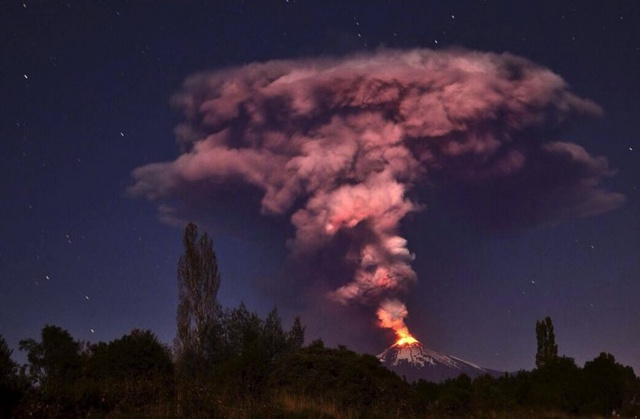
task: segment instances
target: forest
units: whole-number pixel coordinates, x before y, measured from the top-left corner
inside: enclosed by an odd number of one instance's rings
[[[178,301],[176,338],[171,346],[160,342],[152,331],[136,329],[113,341],[92,343],[78,341],[66,330],[55,325],[44,325],[38,339],[28,338],[20,341],[19,350],[26,353],[27,363],[21,366],[12,359],[13,351],[0,335],[0,417],[72,418],[77,417],[118,418],[125,417],[180,418],[385,418],[490,417],[495,418],[640,417],[640,379],[630,367],[619,364],[611,354],[603,353],[579,367],[572,358],[559,355],[549,316],[534,325],[537,340],[536,367],[532,370],[507,373],[497,378],[488,375],[472,379],[464,375],[438,384],[422,380],[412,383],[385,368],[375,356],[356,353],[343,346],[328,349],[320,339],[305,344],[305,327],[299,317],[287,329],[275,308],[263,318],[242,304],[234,308],[222,308],[217,299],[221,278],[211,240],[206,233],[199,235],[196,225],[189,223],[184,232],[184,252],[178,263]]]

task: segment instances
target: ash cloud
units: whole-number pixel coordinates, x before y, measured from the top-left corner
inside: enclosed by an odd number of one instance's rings
[[[573,94],[563,79],[547,69],[513,55],[464,51],[384,50],[374,54],[335,59],[308,59],[271,61],[190,76],[172,102],[183,114],[184,122],[175,129],[182,154],[174,161],[149,164],[135,169],[130,194],[158,202],[166,219],[183,218],[203,211],[214,196],[244,195],[256,198],[262,215],[288,217],[295,231],[288,244],[293,257],[309,255],[335,245],[337,241],[345,241],[344,262],[352,268],[352,276],[344,279],[329,295],[334,301],[389,307],[417,278],[410,264],[414,257],[398,227],[405,216],[424,210],[420,190],[436,188],[439,197],[478,222],[500,228],[516,228],[603,213],[621,206],[625,197],[602,187],[602,180],[613,174],[605,158],[593,156],[577,144],[556,140],[565,126],[578,118],[599,116],[602,110],[596,104]]]
[[[407,326],[404,321],[408,314],[405,304],[395,299],[388,299],[383,301],[377,311],[378,320],[381,327],[394,330],[399,339],[411,337]]]

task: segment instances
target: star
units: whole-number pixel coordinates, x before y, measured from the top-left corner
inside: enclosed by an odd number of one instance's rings
[[[179,163],[193,157],[187,152],[230,136],[229,156],[249,145],[235,136],[254,112],[243,105],[215,102],[218,87],[211,85],[204,108],[194,107],[185,116],[171,104],[185,100],[181,84],[200,72],[224,71],[257,61],[338,56],[326,61],[339,61],[343,55],[381,48],[430,48],[435,53],[452,46],[482,53],[507,53],[546,67],[578,96],[593,99],[605,112],[585,125],[580,121],[547,140],[572,142],[573,128],[583,134],[585,150],[608,158],[612,181],[597,187],[628,195],[623,210],[601,216],[562,221],[503,235],[458,224],[458,216],[439,200],[439,180],[450,181],[444,166],[430,172],[429,184],[415,184],[416,194],[397,197],[433,206],[434,211],[416,211],[400,233],[408,232],[408,247],[418,255],[412,264],[419,276],[433,279],[417,281],[410,292],[426,293],[441,286],[437,279],[452,272],[452,285],[463,287],[468,279],[456,255],[465,255],[471,242],[484,250],[476,258],[487,256],[475,287],[486,289],[487,303],[504,309],[504,301],[532,303],[506,311],[511,324],[523,328],[516,340],[531,339],[531,318],[543,307],[555,314],[553,320],[573,330],[563,338],[574,346],[562,348],[583,363],[580,353],[598,353],[602,348],[593,346],[584,330],[600,333],[610,324],[619,325],[628,342],[611,343],[609,350],[623,363],[634,362],[636,371],[640,369],[634,349],[640,345],[619,318],[633,310],[628,296],[638,292],[637,283],[620,280],[611,286],[607,296],[623,309],[602,313],[602,320],[590,326],[585,319],[567,316],[563,291],[573,284],[582,292],[570,292],[571,305],[597,312],[589,300],[609,273],[616,278],[634,278],[636,251],[629,226],[638,224],[640,194],[635,151],[639,131],[632,116],[638,114],[639,102],[627,94],[639,88],[628,54],[640,57],[640,22],[631,5],[600,9],[588,2],[543,2],[535,5],[480,1],[469,20],[464,10],[453,6],[435,9],[419,2],[369,2],[365,11],[356,2],[345,2],[339,9],[324,6],[321,2],[279,1],[282,16],[269,16],[268,7],[249,7],[250,1],[227,2],[224,13],[201,13],[220,1],[195,2],[184,7],[162,5],[154,9],[153,19],[144,19],[144,9],[125,2],[13,2],[15,13],[0,13],[0,25],[13,35],[2,56],[7,55],[3,94],[12,105],[0,130],[9,141],[11,156],[0,166],[12,198],[2,207],[9,243],[0,245],[0,276],[2,281],[32,280],[41,289],[9,285],[11,292],[0,292],[0,306],[15,318],[5,337],[14,342],[32,336],[33,324],[59,320],[60,326],[75,325],[69,332],[85,337],[96,331],[72,320],[91,312],[91,319],[102,326],[100,338],[114,339],[140,319],[126,318],[116,322],[109,314],[124,304],[145,304],[141,308],[160,320],[155,331],[167,343],[174,337],[175,307],[164,302],[177,299],[173,273],[179,257],[181,229],[170,224],[186,214],[169,211],[169,203],[130,197],[125,191],[140,173],[133,169],[162,160],[174,160],[185,148],[185,157]],[[512,160],[501,148],[490,159],[474,159],[476,139],[460,136],[467,120],[457,120],[457,111],[476,106],[472,90],[444,89],[450,83],[465,85],[467,70],[472,79],[482,74],[483,68],[463,64],[463,73],[447,74],[444,83],[432,89],[457,98],[456,107],[439,109],[441,98],[430,91],[415,91],[434,98],[434,117],[446,125],[434,127],[460,142],[450,149],[441,148],[449,139],[411,140],[416,147],[410,151],[428,160],[451,155],[451,163],[489,168],[514,169],[506,164]],[[250,253],[240,251],[245,239],[216,234],[220,261],[228,266],[222,273],[239,280],[222,282],[221,305],[236,304],[230,295],[255,300],[272,297],[261,295],[264,286],[252,286],[255,261],[246,258],[264,255],[260,244],[253,242]],[[362,115],[351,112],[349,103],[326,131],[339,157],[341,143],[360,148],[361,138],[376,133],[360,132],[357,138],[338,138],[341,130],[361,117],[372,118],[371,131],[399,123],[418,129],[409,113],[406,120],[389,119],[396,113],[375,98]],[[274,103],[240,99],[245,87],[228,85],[224,89],[239,89],[237,99],[251,106],[264,106],[270,119],[254,123],[274,128],[293,120],[288,110],[303,110],[325,99],[312,89],[305,97],[308,102],[288,103],[274,90]],[[277,257],[270,258],[269,272],[278,272],[292,228],[287,213],[264,223],[283,230],[264,240]],[[136,279],[141,262],[152,268],[155,277],[168,278],[153,284],[162,299],[104,299],[103,287],[109,287],[108,296],[142,291],[152,280]],[[255,217],[257,226],[260,205],[244,210],[201,211],[212,224],[244,225],[241,216]],[[429,294],[430,311],[457,321],[473,315],[471,302],[454,314],[447,303]],[[316,113],[299,114],[307,133],[286,132],[283,139],[303,143],[316,124]],[[210,205],[175,181],[176,196],[185,197],[184,209]],[[307,195],[293,205],[297,208],[315,195],[310,186],[277,178],[284,193],[299,187]],[[505,350],[505,358],[514,363],[496,366],[516,370],[530,365],[531,356]],[[495,128],[521,122],[502,118],[502,108],[495,109],[495,118],[479,128],[489,137]],[[357,156],[400,162],[400,156],[363,148]],[[567,281],[547,281],[546,268],[559,262]],[[361,161],[347,162],[343,174],[348,183],[360,175]],[[496,189],[510,210],[513,198],[526,197],[525,189],[512,196],[500,189],[512,185],[510,180]],[[499,294],[490,292],[494,280],[510,277],[513,283]],[[239,126],[216,123],[222,116],[217,111],[236,113]],[[201,117],[206,136],[184,129],[194,117],[199,122]],[[405,95],[392,82],[379,100]],[[513,131],[514,141],[524,147],[533,133]],[[512,179],[530,186],[528,174],[538,173],[537,165]],[[560,243],[554,251],[533,251],[524,257],[525,249],[545,249],[544,240]],[[308,170],[326,170],[322,161],[302,160]],[[279,307],[294,314],[286,293],[278,296]],[[250,203],[264,193],[247,184]],[[363,222],[354,232],[353,240],[369,240],[359,235],[370,221]],[[206,191],[218,186],[204,180],[193,189]],[[464,30],[457,30],[455,10],[462,10]],[[453,205],[460,191],[441,189]],[[346,228],[336,243],[346,246],[351,237]],[[490,325],[500,309],[484,311]],[[507,346],[512,336],[489,335]],[[568,49],[547,48],[554,39]],[[545,15],[544,25],[535,25],[530,20]],[[28,23],[42,24],[42,31],[31,31]],[[232,189],[230,196],[242,196],[246,190]],[[615,80],[623,89],[611,89],[608,80]],[[60,314],[55,320],[48,318],[50,308]],[[360,352],[359,342],[343,342]],[[86,75],[84,70],[98,67],[99,73]],[[72,296],[70,307],[58,295]],[[41,311],[36,298],[48,299]],[[572,280],[588,270],[585,281]],[[435,234],[445,234],[443,248]],[[469,172],[469,191],[476,181]],[[274,88],[285,88],[286,76]],[[554,165],[566,162],[559,153]],[[490,180],[476,180],[491,189]],[[131,234],[131,225],[145,225]],[[75,299],[84,290],[84,304]],[[172,173],[159,173],[155,182]],[[417,315],[422,307],[408,306]],[[175,128],[181,142],[174,145]],[[530,276],[517,276],[516,272],[532,272]],[[508,18],[514,26],[499,25]],[[211,226],[199,223],[202,230],[211,230]],[[456,56],[456,50],[439,52]],[[434,36],[444,36],[445,46]],[[312,337],[333,340],[331,335]],[[611,139],[600,141],[608,131]],[[404,137],[405,131],[389,134]],[[424,234],[411,228],[424,227]],[[136,313],[125,306],[123,313]],[[308,17],[301,26],[298,17]],[[509,258],[499,257],[507,249]]]

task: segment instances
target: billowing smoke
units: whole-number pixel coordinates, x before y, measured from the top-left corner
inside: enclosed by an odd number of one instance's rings
[[[381,304],[377,311],[380,326],[384,328],[392,329],[396,334],[399,343],[411,343],[415,340],[410,333],[404,321],[408,314],[405,304],[395,299],[386,299]]]
[[[383,327],[405,327],[406,307],[397,299],[417,277],[410,264],[414,257],[400,233],[400,223],[407,214],[423,210],[419,191],[437,186],[456,205],[497,226],[515,227],[601,213],[620,206],[625,197],[602,188],[601,180],[612,173],[605,158],[592,156],[579,145],[554,139],[569,121],[582,116],[597,116],[602,112],[597,105],[570,92],[566,83],[553,72],[513,55],[458,51],[436,52],[428,50],[397,51],[385,50],[375,54],[336,59],[307,59],[265,62],[196,75],[188,79],[173,101],[185,118],[176,131],[182,154],[174,161],[150,164],[134,169],[131,194],[160,202],[165,213],[177,218],[196,207],[205,206],[209,195],[221,190],[242,190],[260,193],[262,214],[289,216],[296,233],[289,245],[293,255],[309,254],[333,245],[338,235],[350,243],[345,259],[353,266],[354,275],[331,293],[330,298],[345,304],[355,302],[380,305],[379,316]]]

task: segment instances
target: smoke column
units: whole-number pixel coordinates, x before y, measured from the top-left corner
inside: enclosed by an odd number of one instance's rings
[[[134,170],[130,194],[160,202],[166,217],[179,217],[220,188],[260,191],[262,214],[289,216],[296,233],[289,245],[293,255],[309,254],[333,244],[338,234],[347,238],[357,257],[349,259],[355,273],[329,295],[340,303],[378,304],[379,325],[399,331],[405,330],[406,307],[397,299],[417,277],[410,264],[414,257],[400,233],[400,222],[406,215],[424,208],[416,198],[420,189],[436,184],[453,190],[459,185],[486,195],[500,204],[509,201],[500,217],[514,225],[527,225],[601,213],[621,206],[625,197],[601,188],[601,180],[612,173],[605,158],[592,156],[579,145],[553,139],[575,117],[597,116],[602,112],[597,105],[570,92],[566,83],[551,71],[519,57],[466,51],[383,50],[374,54],[335,59],[303,59],[258,63],[191,76],[173,100],[185,120],[175,129],[182,154],[174,161],[148,164]]]
[[[388,299],[383,301],[377,312],[380,326],[386,328],[394,330],[398,339],[396,344],[401,345],[407,343],[413,343],[417,341],[410,333],[404,321],[408,314],[405,304],[395,299]]]

